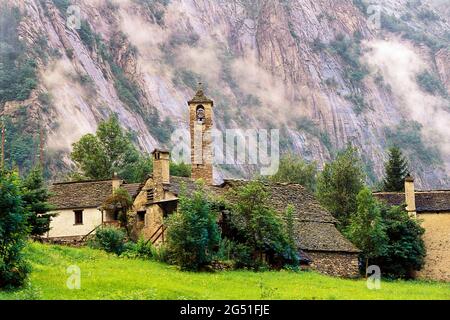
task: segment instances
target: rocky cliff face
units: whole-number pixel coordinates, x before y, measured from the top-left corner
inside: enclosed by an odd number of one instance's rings
[[[124,127],[135,133],[136,142],[143,151],[150,152],[155,146],[169,144],[170,131],[178,127],[187,127],[187,100],[191,98],[198,80],[205,83],[207,94],[215,100],[216,125],[220,128],[277,128],[281,130],[282,149],[300,153],[309,160],[316,160],[321,164],[331,159],[336,152],[350,142],[359,148],[371,180],[375,180],[382,175],[387,146],[393,143],[399,144],[409,157],[421,188],[449,186],[450,160],[450,105],[448,95],[450,88],[450,29],[446,1],[428,1],[380,0],[371,5],[368,1],[334,0],[109,0],[2,0],[19,7],[24,16],[17,33],[29,49],[45,43],[41,55],[34,54],[38,62],[39,84],[26,102],[6,102],[0,109],[4,115],[13,116],[22,104],[45,125],[47,153],[52,160],[49,164],[55,172],[71,165],[67,155],[73,142],[83,134],[94,131],[97,123],[113,112],[118,114]],[[81,29],[70,28],[71,17],[78,9],[81,17]],[[221,168],[224,176],[232,175],[230,168]],[[44,93],[52,99],[39,99]]]

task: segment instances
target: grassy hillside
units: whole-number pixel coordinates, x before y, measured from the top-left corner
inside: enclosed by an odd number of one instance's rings
[[[374,291],[367,290],[365,280],[343,280],[320,275],[313,272],[270,272],[258,273],[243,271],[208,273],[192,273],[180,272],[176,268],[155,262],[120,258],[98,251],[86,248],[77,249],[58,246],[51,246],[39,244],[30,244],[26,253],[33,267],[29,287],[23,290],[14,292],[0,292],[0,299],[232,299],[405,299],[450,299],[450,284],[417,282],[382,282],[382,290]],[[81,270],[81,290],[67,290],[66,282],[69,275],[66,271],[70,265],[78,265]]]

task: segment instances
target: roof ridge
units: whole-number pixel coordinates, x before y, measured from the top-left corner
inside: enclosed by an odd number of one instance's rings
[[[91,183],[109,182],[111,182],[114,180],[110,179],[105,179],[103,180],[89,180],[77,181],[59,182],[52,183],[52,185],[65,185],[74,184]]]

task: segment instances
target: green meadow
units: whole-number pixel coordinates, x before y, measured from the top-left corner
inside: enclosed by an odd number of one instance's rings
[[[29,282],[25,288],[15,291],[0,291],[0,299],[43,299],[48,300],[61,299],[65,300],[78,299],[99,299],[114,300],[143,299],[147,300],[160,299],[185,299],[202,300],[207,299],[232,300],[239,299],[264,300],[335,299],[450,299],[450,283],[445,283],[410,281],[381,281],[381,290],[368,290],[365,279],[355,280],[347,280],[330,277],[307,271],[300,272],[274,271],[257,273],[250,271],[227,271],[211,273],[200,273],[182,272],[175,267],[152,261],[123,258],[88,248],[76,248],[30,243],[26,250],[26,256],[32,267]],[[70,290],[67,285],[67,280],[71,276],[68,272],[69,266],[78,266],[81,273],[79,289]]]

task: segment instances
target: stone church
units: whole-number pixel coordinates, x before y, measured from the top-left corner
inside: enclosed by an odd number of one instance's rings
[[[88,181],[56,184],[51,187],[53,195],[51,200],[60,214],[52,220],[51,229],[47,237],[61,241],[78,241],[84,239],[102,225],[117,225],[117,218],[102,207],[103,202],[112,195],[115,189],[120,188],[127,190],[134,201],[133,209],[131,215],[134,221],[133,234],[137,237],[141,236],[155,244],[164,242],[166,229],[164,225],[164,219],[177,210],[178,198],[181,189],[185,188],[188,193],[195,189],[195,181],[202,179],[208,192],[218,196],[227,196],[229,190],[245,185],[249,181],[233,180],[226,180],[219,184],[213,184],[212,143],[206,133],[213,128],[213,101],[205,96],[201,88],[188,103],[190,132],[192,137],[199,136],[200,140],[191,138],[191,147],[192,179],[170,176],[170,151],[156,149],[152,154],[153,160],[153,171],[147,180],[140,184],[128,184],[118,178],[102,181]],[[271,205],[280,213],[284,212],[289,204],[295,208],[295,223],[298,248],[303,265],[328,275],[347,277],[355,277],[359,276],[358,265],[359,250],[346,239],[336,228],[337,221],[303,186],[295,184],[266,183],[266,187],[270,194]]]
[[[213,147],[207,132],[213,128],[213,101],[205,96],[201,88],[196,94],[193,99],[188,102],[191,143],[192,178],[183,178],[170,176],[169,168],[170,158],[170,152],[163,150],[154,150],[153,155],[154,171],[145,183],[134,201],[134,210],[136,217],[135,233],[142,235],[154,243],[164,241],[164,218],[177,210],[178,196],[183,185],[189,193],[195,189],[195,181],[200,179],[205,182],[207,191],[213,195],[226,196],[229,190],[244,185],[249,181],[227,180],[218,185],[214,185],[212,158]],[[337,276],[352,277],[358,276],[358,256],[359,250],[350,243],[336,228],[336,221],[328,211],[321,207],[313,195],[300,185],[288,184],[266,183],[266,187],[270,194],[271,205],[280,213],[284,212],[289,204],[295,207],[295,222],[297,231],[297,241],[300,254],[306,264],[323,273]],[[200,141],[192,137],[201,137]]]

